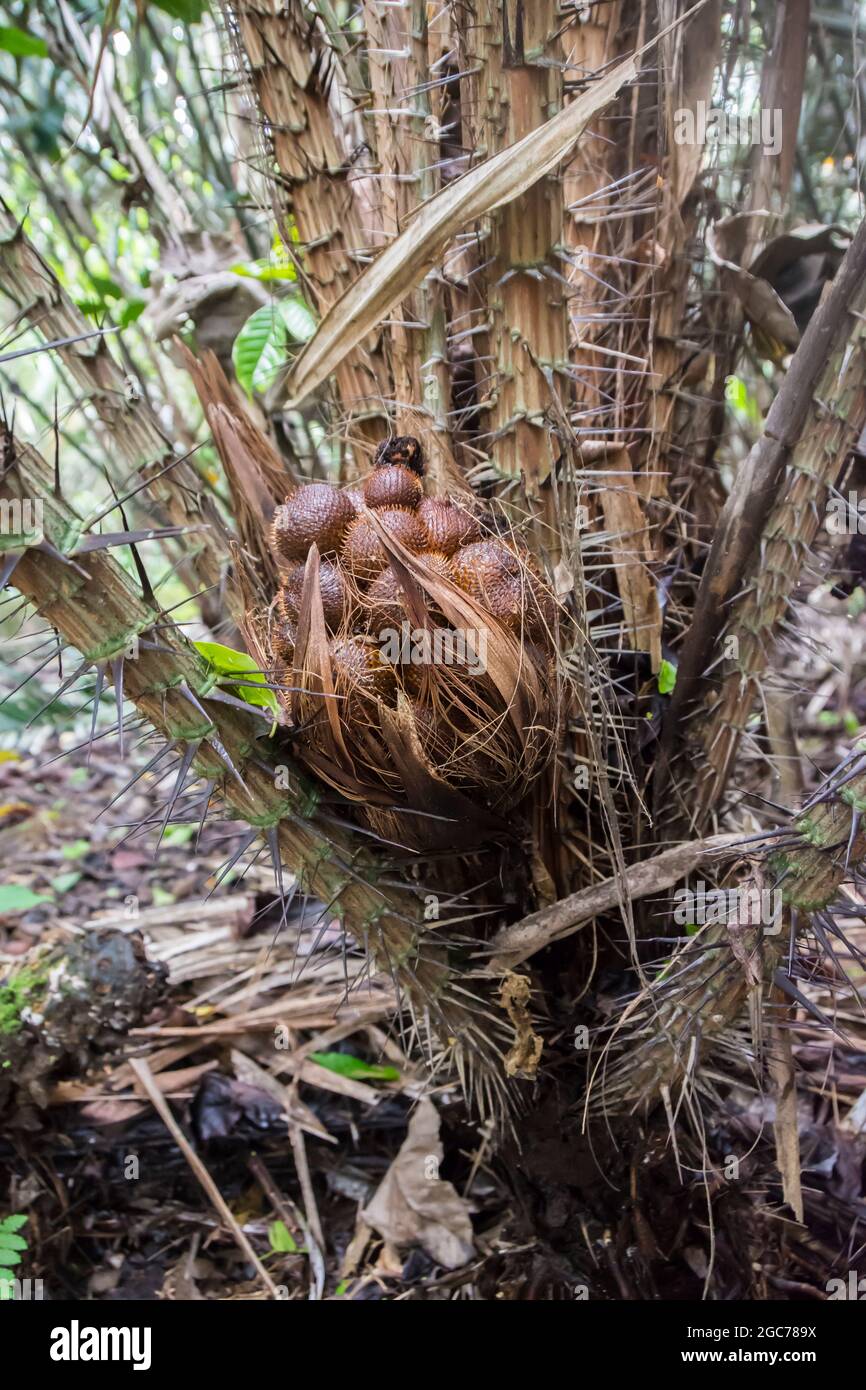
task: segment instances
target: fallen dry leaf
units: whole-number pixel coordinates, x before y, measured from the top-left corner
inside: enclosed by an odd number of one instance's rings
[[[411,1119],[406,1139],[373,1197],[362,1214],[363,1220],[380,1234],[387,1243],[396,1246],[420,1245],[436,1263],[448,1269],[455,1269],[465,1264],[473,1255],[473,1235],[468,1206],[451,1184],[437,1176],[444,1149],[439,1137],[439,1115],[430,1100],[421,1100]]]
[[[770,341],[791,352],[800,344],[800,334],[793,315],[767,280],[756,275],[739,262],[745,253],[753,224],[770,216],[765,211],[756,212],[736,214],[720,219],[711,226],[707,234],[707,248],[718,270],[722,287],[736,294],[746,316],[754,326],[763,332]]]

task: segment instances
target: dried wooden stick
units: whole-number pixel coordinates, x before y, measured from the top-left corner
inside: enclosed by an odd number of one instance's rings
[[[221,1220],[226,1226],[245,1258],[251,1263],[273,1297],[279,1297],[277,1288],[225,1201],[218,1187],[201,1159],[195,1152],[173,1115],[146,1061],[142,1059],[130,1059],[130,1065],[156,1110],[189,1164],[195,1176],[209,1197]]]
[[[495,952],[490,967],[497,972],[510,969],[550,943],[573,933],[600,913],[614,908],[624,899],[633,900],[670,887],[706,858],[742,843],[742,836],[734,834],[719,834],[703,839],[676,845],[645,861],[629,866],[624,876],[610,878],[579,891],[503,929],[494,937],[490,947]]]

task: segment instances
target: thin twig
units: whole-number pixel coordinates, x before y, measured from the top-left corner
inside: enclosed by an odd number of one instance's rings
[[[154,1078],[148,1063],[143,1059],[130,1059],[130,1065],[154,1107],[203,1188],[244,1256],[253,1266],[273,1297],[279,1297],[277,1288],[231,1211],[205,1165],[195,1152],[173,1115]]]

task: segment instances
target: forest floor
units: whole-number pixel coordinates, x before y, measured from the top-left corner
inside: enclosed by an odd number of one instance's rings
[[[32,1087],[0,1077],[0,1215],[26,1216],[21,1276],[42,1279],[48,1299],[484,1299],[825,1298],[828,1280],[849,1268],[866,1273],[866,1027],[857,997],[866,931],[854,913],[837,972],[856,987],[841,1003],[818,974],[792,1024],[799,1068],[799,1125],[806,1217],[801,1226],[783,1203],[773,1141],[774,1103],[742,1077],[732,1079],[706,1133],[675,1148],[663,1113],[614,1149],[603,1124],[584,1134],[580,1097],[584,1074],[571,1042],[567,941],[549,949],[541,962],[547,997],[561,999],[561,1011],[540,1021],[546,1047],[537,1081],[522,1084],[514,1133],[501,1140],[468,1114],[456,1085],[427,1086],[423,1063],[394,1026],[395,1000],[389,980],[369,979],[364,962],[323,907],[297,898],[285,913],[266,857],[237,856],[246,832],[226,822],[171,824],[155,853],[168,781],[157,767],[120,795],[152,755],[148,744],[121,753],[111,734],[96,740],[89,763],[74,748],[79,732],[47,731],[0,756],[0,983],[39,951],[64,951],[86,931],[142,938],[161,976],[157,1001],[131,1030],[120,1024],[57,1046]],[[817,772],[833,764],[846,719],[863,723],[859,653],[855,665],[815,697],[799,730]],[[602,978],[586,1007],[606,1008],[629,982]],[[28,1018],[34,1056],[47,1042]],[[132,955],[111,969],[136,969]],[[739,1154],[735,1181],[726,1162]]]

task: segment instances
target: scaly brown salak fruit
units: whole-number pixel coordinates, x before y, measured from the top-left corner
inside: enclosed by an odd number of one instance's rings
[[[415,848],[472,847],[504,829],[503,813],[518,805],[552,758],[555,744],[553,696],[555,601],[526,553],[482,508],[446,497],[426,497],[423,449],[416,437],[402,436],[383,443],[361,488],[343,489],[318,481],[300,486],[276,510],[270,535],[281,578],[279,594],[259,625],[279,683],[288,722],[299,730],[295,748],[313,772],[358,804],[361,817],[378,832]]]

